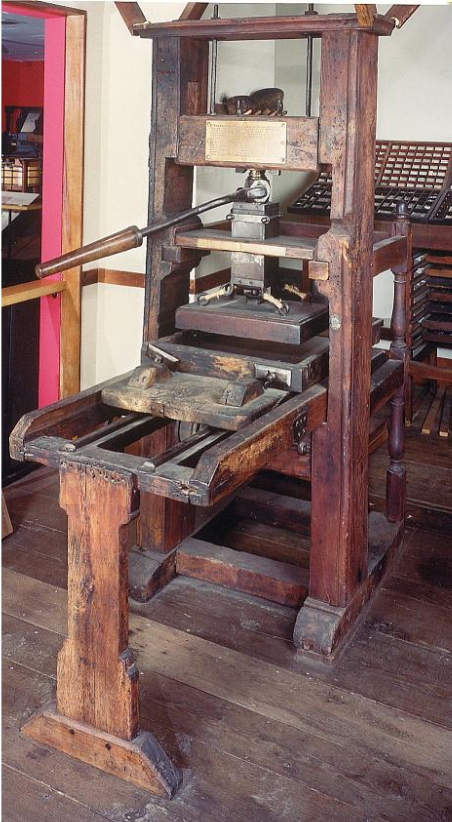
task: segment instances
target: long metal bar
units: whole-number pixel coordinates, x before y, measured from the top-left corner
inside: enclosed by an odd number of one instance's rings
[[[312,83],[313,61],[313,35],[308,33],[307,40],[307,54],[306,77],[306,116],[310,117],[312,110]],[[310,3],[306,12],[305,15],[316,15],[317,13],[314,9],[314,4]]]
[[[210,77],[210,102],[209,109],[211,114],[215,114],[215,112],[217,77],[218,47],[218,41],[215,39],[211,41],[211,54]],[[218,19],[219,15],[219,9],[218,4],[214,4],[212,19]]]

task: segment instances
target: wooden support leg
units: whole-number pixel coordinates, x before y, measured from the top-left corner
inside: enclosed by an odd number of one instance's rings
[[[179,543],[193,532],[195,525],[196,507],[154,494],[142,493],[137,533],[137,545],[131,552],[129,566],[129,589],[131,597],[136,601],[145,602],[150,599],[176,575],[176,554],[174,550]],[[174,424],[170,424],[156,432],[142,442],[141,455],[151,458],[159,456],[176,443],[175,428]]]
[[[386,500],[386,517],[391,522],[400,522],[405,519],[406,497],[406,473],[402,461],[404,453],[404,389],[402,385],[397,391],[390,402],[391,412],[388,446],[390,458],[390,464],[387,471]]]
[[[373,182],[377,65],[377,39],[361,32],[323,34],[322,43],[319,160],[332,165],[331,230],[318,239],[317,258],[329,263],[329,280],[316,282],[317,290],[329,301],[330,335],[327,421],[312,434],[312,516],[309,596],[299,613],[294,630],[294,642],[298,648],[327,656],[331,655],[340,638],[344,635],[361,610],[360,592],[368,574],[368,453],[372,293],[371,264],[373,225]]]
[[[405,365],[405,385],[398,389],[390,401],[391,413],[388,446],[390,463],[387,473],[386,500],[386,517],[391,522],[401,522],[405,519],[406,497],[406,474],[402,461],[404,453],[405,427],[405,406],[408,378],[409,354],[406,342],[407,328],[407,308],[410,296],[407,287],[407,279],[411,276],[412,260],[412,237],[406,204],[402,203],[399,207],[392,229],[393,234],[402,234],[407,236],[408,251],[406,263],[393,269],[394,281],[394,293],[393,308],[391,320],[391,334],[392,340],[390,348],[390,357],[403,361]]]
[[[68,514],[68,636],[58,658],[56,706],[52,706],[36,716],[23,729],[24,734],[167,798],[173,796],[180,782],[180,775],[152,735],[139,729],[138,695],[138,671],[128,648],[128,582],[127,525],[131,514],[133,489],[129,476],[69,462],[60,469],[61,504]]]
[[[3,492],[2,491],[2,539],[8,536],[13,533],[13,529],[7,506],[4,497]]]

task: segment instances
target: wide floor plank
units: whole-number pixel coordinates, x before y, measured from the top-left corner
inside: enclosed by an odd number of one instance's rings
[[[31,778],[18,771],[6,766],[2,766],[2,788],[4,796],[8,797],[8,801],[4,804],[2,817],[5,822],[24,822],[29,819],[35,822],[80,822],[101,822],[106,819],[113,819],[94,812],[73,799],[61,795],[57,791],[42,783],[37,779]]]
[[[442,727],[309,677],[299,676],[256,658],[251,659],[236,651],[219,647],[214,643],[145,619],[132,614],[131,623],[131,645],[137,654],[139,667],[168,677],[236,705],[252,710],[261,716],[298,729],[314,733],[324,739],[346,739],[359,750],[374,749],[376,755],[392,757],[441,785],[448,785],[452,779],[452,769],[448,776],[446,764],[450,753],[452,738],[450,732]],[[36,626],[64,633],[66,621],[66,592],[11,571],[4,571],[3,611],[9,615],[24,619]]]
[[[186,804],[193,791],[197,797],[202,783],[212,796],[215,789],[208,781],[215,780],[216,769],[229,761],[244,772],[248,785],[260,799],[260,814],[267,819],[265,805],[259,791],[265,783],[261,770],[273,772],[273,788],[284,788],[286,778],[293,780],[302,794],[296,802],[297,813],[308,811],[317,819],[329,812],[341,820],[342,805],[360,809],[369,818],[396,819],[400,822],[421,818],[427,822],[441,818],[452,799],[452,791],[437,788],[430,780],[394,761],[363,754],[340,741],[327,740],[268,719],[264,722],[254,711],[242,708],[163,676],[144,670],[142,677],[142,721],[169,750],[182,767],[189,765],[191,774],[179,799],[170,806]],[[9,729],[5,737],[9,753],[14,748],[12,765],[24,758],[23,746],[31,746],[30,740],[15,740],[10,724],[23,720],[39,706],[39,700],[50,699],[53,684],[51,676],[34,670],[36,665],[50,674],[54,670],[56,652],[62,638],[43,629],[35,630],[27,623],[7,617],[5,629],[9,641],[4,649],[8,661],[5,680],[7,692],[16,696],[5,701],[4,720]],[[94,807],[92,793],[76,783],[84,798],[97,810],[105,800],[105,788],[118,781],[110,777],[104,786],[100,780],[100,794]],[[57,758],[69,759],[52,750],[40,778],[50,779]],[[222,789],[233,790],[235,778],[229,766],[222,777]],[[71,773],[67,764],[62,775],[59,768],[59,789],[64,790]],[[21,664],[11,662],[11,655],[20,656]],[[126,794],[132,790],[131,786],[119,783]],[[99,784],[99,773],[83,765],[83,770],[95,772]],[[349,807],[345,819],[355,819]],[[319,795],[314,803],[312,789]],[[258,775],[261,788],[255,787]]]

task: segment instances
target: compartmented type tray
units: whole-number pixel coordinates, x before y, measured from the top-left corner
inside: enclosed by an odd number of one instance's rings
[[[405,202],[412,221],[452,225],[452,193],[450,189],[452,181],[452,144],[377,141],[375,172],[375,216],[381,219],[393,219],[399,202]],[[330,171],[322,171],[316,182],[299,197],[293,205],[289,207],[288,212],[323,216],[330,215],[332,180]]]

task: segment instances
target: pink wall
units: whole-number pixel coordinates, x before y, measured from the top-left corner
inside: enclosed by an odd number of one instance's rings
[[[64,94],[65,72],[65,34],[66,26],[65,15],[55,9],[55,13],[36,9],[24,8],[17,4],[8,4],[8,11],[23,15],[43,18],[45,23],[44,73],[43,80],[44,134],[42,212],[42,261],[59,255],[61,251],[64,157]],[[61,297],[55,296],[41,298],[40,342],[39,359],[39,407],[54,402],[59,396]],[[52,279],[59,279],[59,275],[55,275]]]
[[[44,81],[43,187],[42,198],[43,203],[41,252],[43,261],[61,254],[64,151],[64,94],[65,72],[65,17],[53,16],[45,20]],[[59,396],[61,298],[49,296],[41,299],[40,351],[39,370],[39,407],[54,402]],[[59,279],[59,275],[55,275],[52,279]]]
[[[21,106],[43,106],[44,98],[44,61],[36,61],[22,62],[10,60],[2,60],[2,131],[5,126],[5,117],[4,110],[6,105]]]

